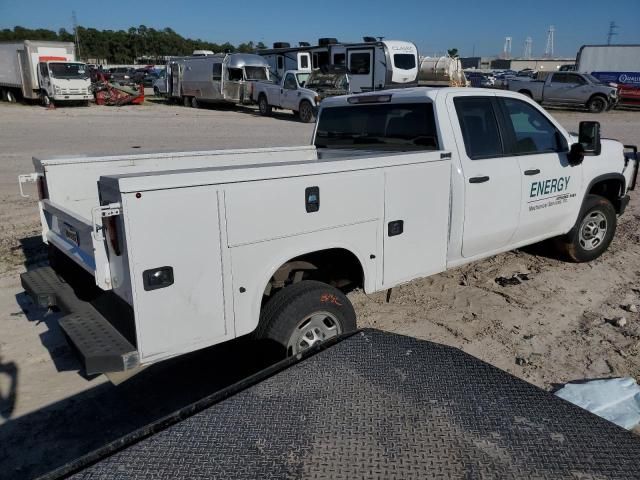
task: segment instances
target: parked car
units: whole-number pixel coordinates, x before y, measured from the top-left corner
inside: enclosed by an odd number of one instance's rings
[[[615,107],[619,99],[616,88],[602,83],[591,75],[574,72],[555,72],[545,75],[546,79],[536,80],[530,79],[523,81],[519,78],[508,80],[508,89],[524,94],[544,105],[560,105],[583,106],[593,113],[600,113]]]
[[[115,67],[110,69],[111,81],[115,82],[124,83],[130,83],[134,81],[135,71],[133,68],[127,67]]]

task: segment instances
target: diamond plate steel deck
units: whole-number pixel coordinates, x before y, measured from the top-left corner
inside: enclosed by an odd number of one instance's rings
[[[189,417],[123,449],[127,438],[108,447],[109,455],[75,474],[73,479],[229,479],[233,478],[262,479],[303,478],[307,479],[514,478],[560,479],[640,478],[640,440],[616,426],[454,348],[373,330],[364,330]],[[212,373],[225,366],[202,366]]]

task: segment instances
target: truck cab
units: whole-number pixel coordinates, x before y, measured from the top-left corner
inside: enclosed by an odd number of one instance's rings
[[[88,69],[84,63],[48,60],[38,62],[38,79],[40,87],[40,99],[43,105],[48,106],[52,101],[57,102],[69,102],[73,101],[88,102],[92,97],[90,89],[91,83]]]

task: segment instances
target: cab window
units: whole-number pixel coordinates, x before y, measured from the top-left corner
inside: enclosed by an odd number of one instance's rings
[[[289,73],[285,78],[284,84],[284,88],[293,90],[297,89],[297,83],[295,78],[293,74]]]
[[[587,82],[579,75],[573,74],[566,74],[567,76],[566,83],[572,84],[583,85]]]
[[[561,138],[560,133],[554,125],[537,109],[531,105],[523,101],[509,98],[501,98],[507,114],[507,128],[512,127],[513,139],[510,152],[515,155],[535,154],[553,152],[557,152],[561,150],[559,143]]]
[[[212,67],[212,80],[216,81],[220,81],[222,77],[222,64],[220,63],[214,63]]]
[[[474,160],[479,159],[499,157],[504,155],[503,144],[492,97],[468,97],[464,96],[453,99],[462,132],[467,156]]]

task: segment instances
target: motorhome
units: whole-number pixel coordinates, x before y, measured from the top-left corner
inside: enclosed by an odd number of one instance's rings
[[[288,43],[282,42],[274,44],[274,48],[260,50],[256,52],[266,59],[272,72],[281,78],[286,70],[308,70],[320,68],[326,65],[339,65],[346,66],[349,75],[351,92],[356,93],[416,84],[418,75],[418,49],[412,42],[391,40],[377,40],[372,37],[364,37],[361,43],[342,43],[334,38],[320,38],[316,47],[301,41],[298,47],[291,47]]]
[[[214,54],[175,58],[171,59],[167,65],[167,94],[169,98],[182,101],[185,106],[197,107],[202,103],[223,103],[242,104],[251,102],[251,88],[254,80],[270,80],[268,64],[261,56],[250,54]]]

